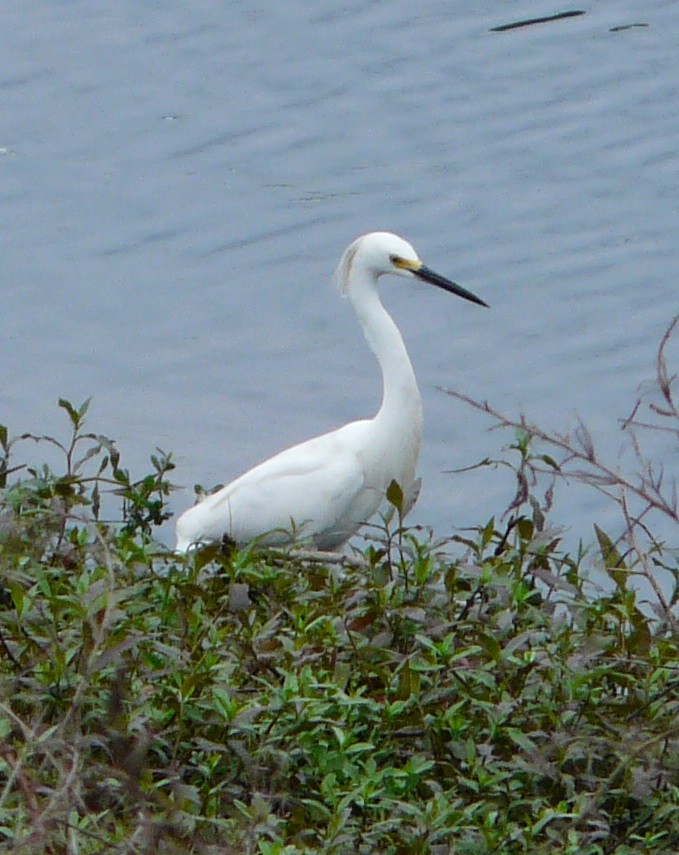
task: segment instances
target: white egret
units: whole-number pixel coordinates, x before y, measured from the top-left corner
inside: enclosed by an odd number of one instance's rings
[[[423,265],[410,243],[392,233],[376,232],[359,237],[345,250],[335,274],[341,291],[353,305],[366,338],[380,365],[384,393],[378,413],[371,419],[356,421],[287,449],[260,464],[184,512],[176,522],[177,551],[185,552],[192,547],[220,541],[226,536],[241,545],[259,536],[266,545],[278,545],[290,542],[292,535],[317,549],[330,550],[341,546],[382,507],[392,479],[402,488],[406,513],[417,497],[416,468],[420,449],[422,426],[421,398],[407,350],[396,324],[381,303],[377,290],[378,277],[390,273],[410,278],[415,277],[478,304],[488,305],[475,295]]]

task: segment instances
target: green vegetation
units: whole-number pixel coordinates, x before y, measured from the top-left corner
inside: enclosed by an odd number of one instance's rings
[[[159,451],[150,474],[136,481],[122,468],[114,442],[84,429],[87,404],[79,408],[62,401],[73,435],[63,446],[64,471],[15,463],[29,437],[0,437],[0,851],[35,853],[373,853],[616,853],[674,853],[679,851],[679,633],[675,611],[679,596],[678,552],[652,536],[654,515],[677,528],[676,485],[647,463],[626,475],[602,463],[582,425],[572,436],[552,436],[520,420],[503,463],[515,470],[518,490],[507,514],[443,543],[419,530],[376,528],[365,550],[339,564],[297,552],[271,554],[250,548],[180,560],[154,540],[151,530],[166,519],[172,460]],[[555,488],[565,476],[606,492],[622,523],[620,537],[598,527],[581,535],[596,545],[567,554],[553,522]],[[679,419],[663,354],[673,327],[660,345],[656,401],[638,406],[623,426],[639,456],[646,409],[656,419],[652,428],[679,437]]]

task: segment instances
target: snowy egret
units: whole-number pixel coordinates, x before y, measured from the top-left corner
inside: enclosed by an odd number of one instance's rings
[[[241,545],[259,536],[265,545],[278,545],[290,542],[292,535],[317,549],[330,550],[341,546],[384,505],[388,487],[394,480],[402,489],[404,512],[408,511],[417,497],[416,467],[421,443],[422,419],[421,397],[407,350],[396,324],[381,303],[377,290],[378,277],[389,273],[422,280],[485,307],[486,302],[422,264],[410,243],[392,233],[376,232],[359,237],[345,250],[335,274],[340,290],[352,304],[368,342],[381,367],[384,396],[378,412],[372,419],[356,421],[287,449],[255,467],[184,512],[176,522],[177,551],[185,552],[192,547],[221,541],[224,535]]]

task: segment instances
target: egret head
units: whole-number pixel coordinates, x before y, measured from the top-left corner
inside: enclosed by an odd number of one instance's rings
[[[351,243],[344,253],[336,270],[336,279],[342,293],[346,294],[350,289],[352,281],[359,275],[367,272],[374,278],[389,273],[411,276],[409,267],[414,268],[421,264],[413,247],[405,240],[394,234],[386,232],[372,232],[359,237]],[[403,262],[406,266],[399,266],[397,262]]]
[[[488,305],[470,292],[448,279],[436,273],[422,263],[412,245],[397,235],[386,232],[374,232],[361,236],[352,242],[342,256],[335,275],[341,292],[346,295],[351,289],[352,283],[367,274],[374,280],[384,274],[390,273],[407,277],[414,277],[434,285],[463,298],[484,306]]]

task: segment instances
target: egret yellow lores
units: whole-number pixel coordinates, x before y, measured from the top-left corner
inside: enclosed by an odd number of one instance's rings
[[[375,417],[354,422],[286,449],[258,465],[185,511],[176,521],[177,551],[182,552],[227,538],[241,545],[259,537],[264,545],[282,545],[294,538],[316,549],[332,550],[340,547],[386,504],[386,493],[392,480],[401,487],[405,514],[417,498],[416,470],[421,443],[422,425],[421,397],[408,353],[397,326],[381,302],[377,289],[379,277],[389,274],[422,280],[477,304],[488,305],[471,292],[431,270],[421,262],[412,246],[398,235],[376,231],[355,239],[343,254],[335,274],[341,292],[351,302],[367,340],[381,367],[383,390],[382,403]]]

